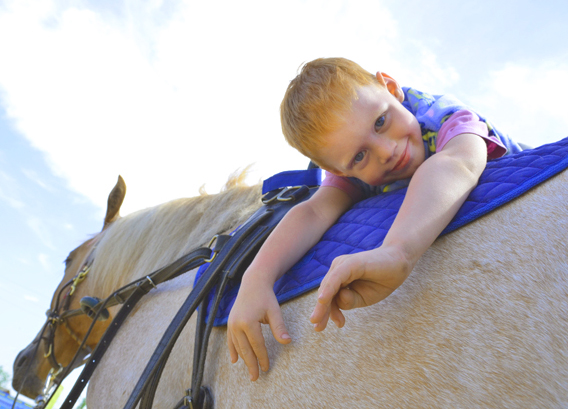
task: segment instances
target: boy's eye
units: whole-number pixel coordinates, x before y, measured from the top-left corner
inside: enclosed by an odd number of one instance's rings
[[[365,152],[363,151],[361,152],[359,152],[354,158],[354,163],[358,163],[362,161],[365,155]]]
[[[385,115],[382,115],[376,120],[375,125],[375,129],[378,130],[385,124]]]

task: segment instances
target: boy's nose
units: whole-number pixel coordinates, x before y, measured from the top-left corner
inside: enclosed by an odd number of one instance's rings
[[[384,137],[377,141],[376,150],[376,155],[378,159],[381,164],[386,164],[394,155],[396,147],[396,142],[388,138]]]

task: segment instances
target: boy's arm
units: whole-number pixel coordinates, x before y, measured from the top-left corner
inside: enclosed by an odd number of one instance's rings
[[[381,246],[374,250],[336,258],[320,286],[318,302],[310,319],[317,331],[325,329],[330,314],[336,315],[333,320],[343,326],[345,318],[338,308],[346,310],[370,305],[378,302],[390,295],[408,276],[418,260],[452,219],[475,186],[486,165],[487,148],[482,138],[473,134],[461,134],[449,141],[442,151],[425,161],[413,175],[401,208]]]
[[[293,266],[321,237],[324,233],[352,203],[347,194],[333,187],[322,187],[307,201],[292,208],[277,226],[268,238],[253,261],[244,274],[236,301],[231,310],[228,322],[227,340],[232,363],[237,362],[239,354],[249,369],[251,381],[258,378],[258,364],[264,371],[268,370],[269,362],[260,323],[269,324],[275,338],[282,344],[290,343],[291,339],[287,332],[273,288],[275,281]]]

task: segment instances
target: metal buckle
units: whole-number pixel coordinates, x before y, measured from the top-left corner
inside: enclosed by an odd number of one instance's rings
[[[191,389],[187,389],[186,392],[186,396],[184,396],[183,404],[190,409],[193,409],[193,403],[191,393],[192,395],[192,391]]]
[[[208,259],[206,259],[202,260],[206,263],[209,263],[213,261],[216,257],[218,253],[218,251],[214,250],[211,246],[216,242],[219,236],[219,234],[215,234],[217,235],[214,235],[206,247],[210,248],[213,252],[212,256]]]
[[[60,363],[58,369],[53,368],[51,369],[46,379],[46,383],[43,392],[42,390],[42,394],[44,397],[48,395],[48,393],[53,387],[54,386],[56,377],[63,371],[63,367]]]
[[[48,352],[44,353],[44,358],[49,358],[47,357],[51,356],[52,352],[52,343],[50,343],[49,346]],[[52,369],[53,371],[53,368]]]
[[[153,288],[157,288],[156,284],[153,281],[150,276],[146,276],[146,279],[150,284]]]
[[[49,399],[46,399],[46,397],[51,396],[49,393],[54,386],[56,377],[62,372],[63,368],[61,364],[59,364],[59,367],[56,371],[53,367],[48,374],[46,380],[46,382],[41,394],[36,397],[34,409],[43,409]],[[57,390],[57,387],[53,392],[54,394]]]
[[[268,191],[270,192],[265,193],[261,198],[262,203],[266,205],[270,204],[271,203],[276,200],[277,196],[279,192],[277,193],[273,191]]]
[[[284,195],[291,191],[292,195],[296,190],[300,189],[303,186],[294,186],[292,187],[287,187],[282,190],[276,197],[277,200],[282,202],[289,201],[293,200],[295,198],[291,195],[286,197]]]
[[[124,304],[126,301],[120,294],[116,293],[115,293],[113,297],[118,304]]]
[[[211,239],[207,246],[206,247],[212,248],[211,246],[216,242],[219,236],[219,234],[215,234]]]
[[[49,315],[47,316],[47,320],[49,324],[49,325],[54,326],[60,323],[62,320],[60,316],[50,311],[49,310]]]
[[[284,202],[294,200],[293,193],[303,187],[300,185],[295,186],[288,186],[283,188],[277,193],[273,193],[273,191],[268,192],[264,194],[261,200],[266,205],[270,204],[276,201]]]
[[[73,283],[70,290],[69,295],[69,296],[73,295],[74,292],[78,284],[82,282],[85,278],[90,270],[90,266],[86,265],[81,271],[74,279],[73,277]]]
[[[40,394],[40,395],[37,396],[34,402],[35,404],[34,409],[40,409],[44,408],[45,404],[46,404],[46,400],[45,396]]]

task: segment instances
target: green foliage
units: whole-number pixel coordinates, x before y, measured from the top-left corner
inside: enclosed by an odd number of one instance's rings
[[[86,409],[86,398],[83,398],[82,402],[77,406],[77,409]]]
[[[2,366],[0,364],[0,387],[5,389],[8,388],[10,379],[10,375],[5,371],[4,370]]]

